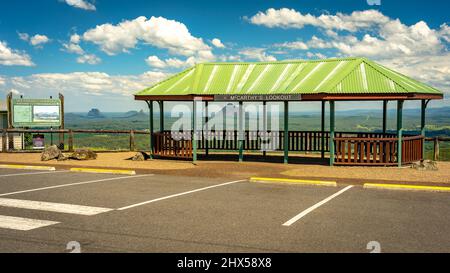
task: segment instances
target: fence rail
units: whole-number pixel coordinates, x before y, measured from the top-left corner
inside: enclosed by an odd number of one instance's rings
[[[136,144],[135,135],[150,135],[150,131],[138,130],[106,130],[84,129],[22,129],[2,129],[2,152],[8,152],[14,150],[14,145],[11,141],[11,134],[23,134],[27,133],[44,134],[57,134],[62,135],[62,139],[60,139],[60,144],[62,147],[66,147],[64,141],[66,135],[68,136],[67,141],[67,151],[74,151],[74,141],[76,133],[89,134],[111,134],[128,135],[129,139],[128,149],[126,150],[132,151],[136,151]],[[116,150],[104,150],[107,151],[118,151]]]
[[[396,135],[392,133],[385,134],[381,133],[335,132],[336,146],[336,162],[344,164],[353,161],[361,163],[388,164],[395,164],[396,154],[389,151],[397,149]],[[2,141],[2,152],[14,151],[14,134],[36,133],[41,134],[63,134],[62,144],[67,139],[65,148],[71,152],[74,148],[75,134],[109,134],[128,135],[129,141],[125,151],[135,151],[137,147],[136,140],[136,135],[150,135],[150,131],[142,130],[106,130],[83,129],[1,129]],[[329,132],[324,132],[322,141],[322,131],[289,131],[289,151],[320,152],[323,146],[325,152],[329,152]],[[199,132],[198,148],[214,150],[238,150],[237,142],[238,131],[221,131]],[[282,131],[264,133],[256,131],[244,131],[244,150],[261,150],[263,143],[267,150],[283,150],[284,132]],[[405,163],[416,161],[423,150],[423,138],[419,136],[411,136],[405,135],[402,147],[402,157]],[[185,134],[183,138],[187,139],[191,136],[191,132],[183,133],[173,133],[167,131],[154,133],[153,140],[156,146],[161,148],[170,146],[166,139],[176,134]],[[440,142],[450,142],[450,137],[426,137],[424,142],[433,142],[433,160],[440,160]],[[181,153],[182,157],[190,158],[192,154],[188,152],[192,145],[188,143],[171,143],[175,146],[174,155]],[[155,150],[155,152],[162,154],[162,150]],[[108,151],[118,151],[116,150],[104,150]],[[271,138],[271,142],[266,140]]]

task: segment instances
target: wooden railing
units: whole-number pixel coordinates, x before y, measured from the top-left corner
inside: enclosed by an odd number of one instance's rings
[[[53,129],[55,130],[47,129],[4,129],[1,131],[2,137],[2,152],[10,152],[16,150],[13,144],[8,136],[12,134],[23,134],[27,133],[44,134],[57,134],[62,136],[62,139],[55,141],[55,143],[65,147],[61,149],[65,149],[69,151],[74,151],[74,146],[75,134],[107,134],[128,135],[129,139],[128,147],[128,151],[136,151],[136,144],[135,135],[150,135],[149,131],[137,130],[102,130],[80,129],[73,130],[71,129]],[[67,146],[65,144],[66,134],[67,136]],[[116,150],[102,150],[105,151],[118,151]],[[18,150],[22,152],[24,150]]]
[[[397,165],[397,139],[395,134],[344,132],[335,132],[336,165]],[[149,135],[149,131],[137,130],[119,130],[57,129],[53,130],[45,129],[3,129],[1,133],[2,139],[2,152],[22,151],[16,150],[10,136],[13,134],[32,133],[63,135],[64,149],[70,151],[74,150],[75,134],[99,134],[128,135],[129,143],[124,143],[127,149],[119,151],[135,151],[137,147],[135,139],[136,135]],[[190,141],[192,132],[173,133],[169,131],[153,133],[154,153],[161,156],[185,158],[192,158],[192,142]],[[322,141],[322,133],[318,131],[289,131],[289,151],[300,152],[321,152],[323,143],[323,152],[329,152],[329,132],[324,132]],[[284,131],[278,131],[265,133],[254,131],[244,131],[244,150],[249,151],[261,151],[263,147],[267,150],[283,151],[284,146]],[[207,132],[199,132],[197,145],[198,149],[221,150],[238,150],[238,131],[211,131]],[[405,135],[402,144],[402,163],[409,163],[423,159],[423,152],[424,139],[420,136]],[[450,141],[449,137],[437,137],[435,138],[425,138],[425,141],[434,141],[434,160],[439,160],[439,141]],[[143,143],[141,138],[140,145],[148,145],[148,140]],[[118,151],[116,149],[102,151]]]
[[[390,137],[375,138],[373,137],[336,137],[335,140],[336,154],[335,161],[336,165],[393,165],[398,164],[398,138],[392,136]],[[402,140],[402,163],[410,163],[424,159],[423,158],[423,136],[405,136]]]
[[[193,154],[193,150],[191,138],[191,133],[185,133],[179,132],[173,133],[169,131],[154,133],[153,136],[154,150],[153,148],[154,155],[165,157],[183,158],[186,159],[192,158]]]

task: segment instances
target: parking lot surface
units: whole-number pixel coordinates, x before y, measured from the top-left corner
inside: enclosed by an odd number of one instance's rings
[[[413,192],[367,189],[357,186],[345,186],[331,187],[260,183],[224,178],[205,178],[156,174],[128,175],[75,173],[67,171],[41,171],[0,169],[0,252],[69,252],[73,243],[79,244],[81,252],[370,252],[373,242],[379,244],[381,252],[450,252],[450,193]]]

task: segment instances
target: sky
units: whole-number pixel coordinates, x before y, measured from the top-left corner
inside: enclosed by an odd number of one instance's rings
[[[11,92],[16,96],[22,95],[27,98],[44,98],[64,93],[66,112],[86,112],[93,107],[105,112],[122,112],[145,108],[145,102],[134,101],[133,94],[173,74],[201,62],[218,61],[267,61],[297,59],[317,59],[350,56],[366,57],[433,86],[445,92],[446,98],[450,93],[450,1],[414,0],[405,1],[371,0],[320,0],[270,1],[248,0],[207,1],[201,0],[184,1],[170,0],[161,1],[141,0],[54,0],[26,1],[0,0],[0,98]],[[380,107],[379,103],[340,103],[344,109]],[[433,101],[429,107],[449,106],[450,99]],[[417,107],[417,103],[407,102],[406,107]]]

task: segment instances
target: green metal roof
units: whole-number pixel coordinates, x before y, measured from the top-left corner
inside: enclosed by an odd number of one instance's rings
[[[339,58],[335,59],[315,60],[302,60],[250,63],[208,63],[198,64],[188,69],[137,93],[136,96],[161,95],[207,95],[246,94],[250,95],[277,94],[317,94],[321,93],[332,94],[389,94],[408,93],[431,94],[443,94],[442,92],[432,87],[401,74],[365,58]]]

